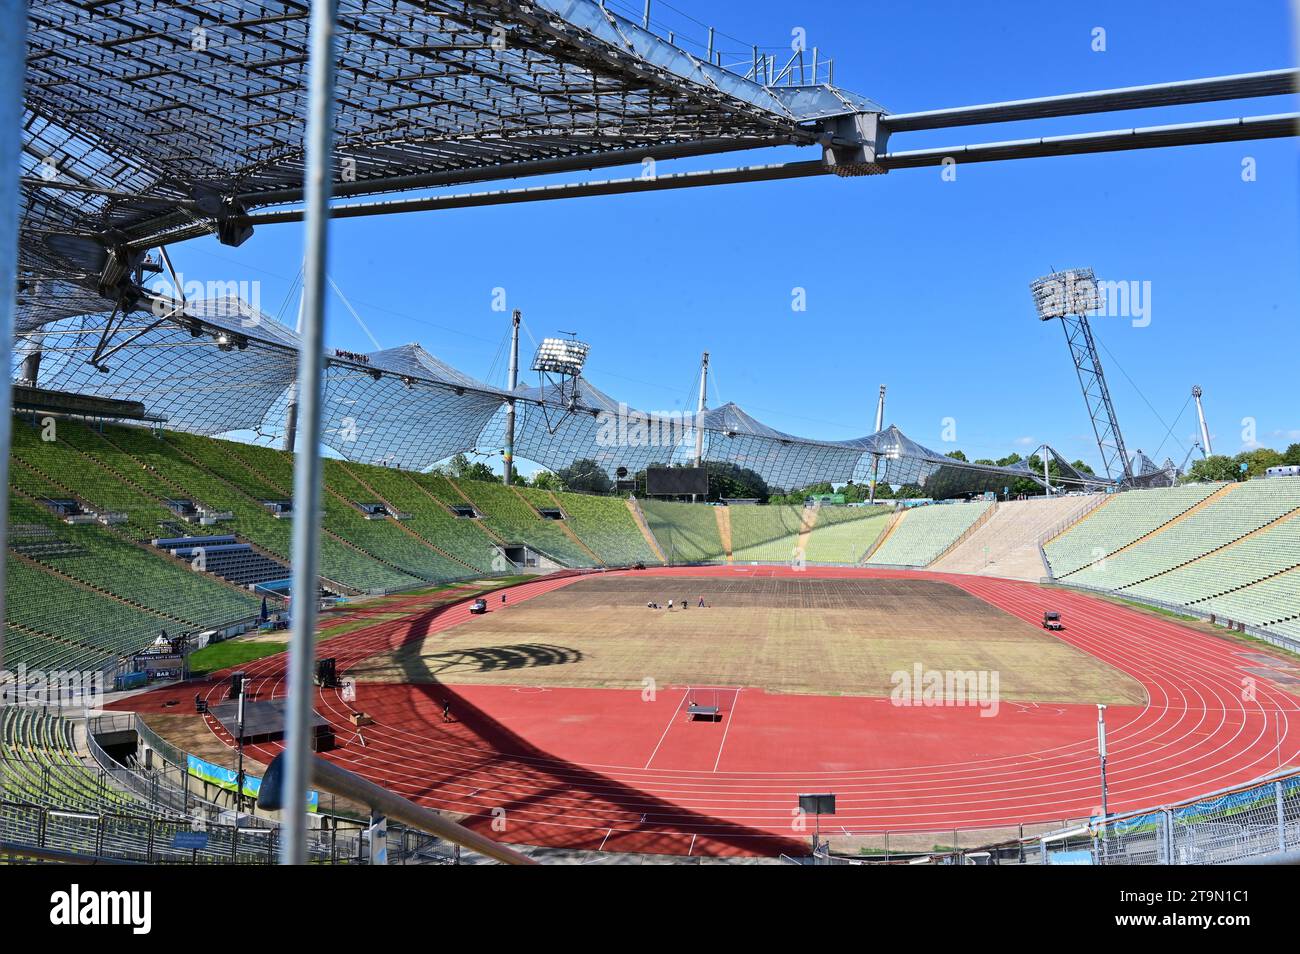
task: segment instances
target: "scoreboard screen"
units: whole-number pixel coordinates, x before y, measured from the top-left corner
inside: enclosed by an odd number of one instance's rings
[[[708,491],[708,480],[706,468],[700,467],[649,467],[647,471],[647,494],[651,496],[699,495],[704,497]]]

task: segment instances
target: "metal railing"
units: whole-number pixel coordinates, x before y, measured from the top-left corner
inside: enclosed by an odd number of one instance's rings
[[[1294,770],[1242,786],[1231,787],[1172,804],[1098,818],[1065,820],[1056,825],[1038,825],[1009,839],[972,843],[973,831],[895,833],[879,836],[901,849],[909,840],[919,847],[911,851],[861,852],[856,856],[824,853],[811,858],[789,858],[790,863],[807,864],[896,863],[921,861],[940,864],[1020,864],[1153,865],[1261,863],[1278,859],[1284,864],[1300,858],[1300,773]],[[957,843],[952,850],[926,851],[919,844],[948,834]]]
[[[1112,597],[1121,600],[1165,610],[1174,614],[1207,621],[1225,627],[1230,630],[1247,634],[1290,652],[1300,654],[1300,642],[1292,637],[1255,625],[1233,620],[1221,613],[1211,613],[1196,606],[1170,602],[1147,596],[1079,583],[1064,579],[1042,578],[1039,583],[1053,584]]]

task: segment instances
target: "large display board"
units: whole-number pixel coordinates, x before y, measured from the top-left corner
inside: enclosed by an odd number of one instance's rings
[[[651,496],[708,495],[708,480],[706,468],[701,467],[649,467],[646,472],[647,494]]]

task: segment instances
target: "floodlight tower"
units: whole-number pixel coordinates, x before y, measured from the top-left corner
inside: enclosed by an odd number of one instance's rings
[[[543,385],[548,384],[558,393],[560,402],[569,413],[576,410],[578,402],[578,383],[590,346],[576,338],[576,332],[564,332],[569,336],[563,338],[549,337],[542,340],[534,357],[532,367],[539,375],[539,380]],[[542,403],[541,407],[551,434],[559,425],[558,420],[553,426],[546,414],[546,404]]]
[[[1199,385],[1192,385],[1192,395],[1195,400],[1202,440],[1201,447],[1203,454],[1206,458],[1212,455],[1212,446],[1204,413],[1201,399],[1203,391]]]
[[[1100,452],[1103,467],[1108,477],[1126,485],[1132,482],[1131,467],[1086,312],[1095,310],[1100,303],[1093,269],[1083,268],[1055,272],[1031,282],[1031,291],[1039,317],[1044,322],[1057,318],[1061,319]]]

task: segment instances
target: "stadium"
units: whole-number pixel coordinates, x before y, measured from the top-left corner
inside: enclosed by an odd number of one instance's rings
[[[1159,156],[1168,169],[1233,143],[1295,152],[1297,70],[1262,57],[1248,69],[1147,82],[896,112],[836,81],[860,75],[814,46],[738,46],[744,14],[718,30],[672,6],[584,0],[162,4],[0,0],[6,23],[28,23],[1,41],[0,261],[11,379],[0,682],[0,859],[18,864],[392,864],[1189,865],[1294,862],[1300,857],[1300,436],[1294,416],[1260,441],[1215,431],[1215,400],[1252,376],[1204,332],[1175,401],[1146,372],[1115,374],[1130,287],[1083,262],[1013,261],[1017,282],[978,292],[1018,330],[989,336],[999,368],[945,364],[974,344],[925,322],[868,335],[741,333],[743,311],[713,314],[683,290],[679,325],[620,322],[692,256],[657,246],[655,273],[611,305],[576,283],[592,261],[530,272],[525,244],[587,247],[580,219],[531,234],[557,208],[629,205],[624,229],[676,234],[653,209],[730,194],[757,216],[751,272],[721,282],[739,299],[801,250],[766,233],[764,188],[886,191],[902,177]],[[392,222],[491,221],[491,255],[437,249],[439,286],[468,282],[475,255],[509,278],[511,304],[433,333],[429,309],[387,315],[384,348],[368,326],[384,309],[348,299],[327,262],[327,238],[381,285],[417,236]],[[932,435],[906,402],[936,398],[967,426],[1004,367],[1016,390],[992,397],[1007,428],[991,443]],[[826,438],[831,386],[853,396],[863,426]],[[1294,298],[1259,349],[1295,357]],[[277,255],[292,262],[278,313],[258,283]],[[1103,129],[1061,124],[1132,110],[1160,123]],[[690,377],[672,406],[656,410],[646,388]],[[338,236],[344,224],[374,220],[376,250]],[[1260,183],[1268,206],[1294,212],[1294,190]],[[853,222],[836,241],[876,244],[876,223]],[[1189,288],[1204,277],[1172,253],[1162,266]],[[995,142],[977,127],[1009,123],[1039,131]],[[1159,424],[1125,440],[1142,398]],[[945,282],[934,272],[905,291],[918,302]],[[1130,360],[1163,362],[1165,343]]]

